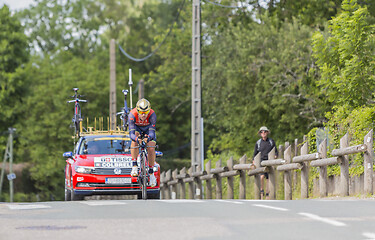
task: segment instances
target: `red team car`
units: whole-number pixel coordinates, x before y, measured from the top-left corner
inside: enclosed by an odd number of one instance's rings
[[[132,166],[132,161],[130,151],[131,140],[127,134],[113,133],[109,132],[105,133],[94,132],[91,132],[81,135],[75,147],[74,152],[67,152],[63,154],[66,159],[65,176],[65,201],[76,200],[83,200],[85,196],[98,195],[137,195],[138,199],[142,198],[141,193],[141,189],[136,177],[132,177],[130,174]],[[154,172],[158,184],[155,187],[147,186],[147,199],[160,199],[160,167],[155,163]]]

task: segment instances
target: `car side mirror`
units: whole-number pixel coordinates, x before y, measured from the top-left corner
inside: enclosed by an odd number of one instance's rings
[[[63,152],[63,157],[66,158],[72,158],[73,157],[73,153],[71,152],[65,152],[64,154]]]
[[[155,151],[156,157],[162,157],[163,156],[163,152],[159,151]]]

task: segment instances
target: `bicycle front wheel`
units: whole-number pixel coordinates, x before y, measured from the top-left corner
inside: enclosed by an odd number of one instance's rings
[[[143,200],[147,200],[147,179],[146,162],[145,156],[146,155],[142,154],[141,162],[142,168],[141,166],[142,170],[142,174],[141,172],[142,180],[142,187],[141,185],[142,191],[142,198]]]

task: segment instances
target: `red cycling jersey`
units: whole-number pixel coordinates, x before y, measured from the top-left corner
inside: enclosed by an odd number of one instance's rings
[[[135,132],[137,131],[140,133],[144,133],[148,135],[148,139],[151,141],[156,139],[155,130],[156,126],[156,113],[151,109],[146,119],[143,121],[140,120],[139,115],[136,108],[135,108],[130,112],[129,117],[129,132],[130,138],[134,141],[136,141],[137,136],[136,138]]]
[[[143,121],[139,119],[139,116],[136,108],[135,108],[131,110],[131,113],[133,116],[129,115],[130,117],[130,121],[134,121],[135,125],[140,126],[147,126],[151,124],[150,119],[150,118],[154,112],[155,111],[151,109],[150,112],[145,120]],[[134,116],[134,118],[132,117]]]

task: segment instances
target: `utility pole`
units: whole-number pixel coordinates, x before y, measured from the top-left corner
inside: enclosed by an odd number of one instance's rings
[[[201,162],[202,154],[202,140],[201,107],[201,40],[200,19],[200,15],[201,11],[200,6],[200,0],[193,0],[192,16],[192,82],[192,103],[191,136],[191,156],[192,166],[195,173],[198,168],[203,169]]]
[[[139,100],[143,98],[144,98],[144,79],[140,79],[140,80],[138,84],[138,98]]]
[[[129,69],[129,80],[128,84],[130,89],[130,109],[131,111],[133,107],[132,104],[132,92],[133,94],[132,89],[132,84],[133,86],[132,77],[132,69]]]
[[[109,120],[110,122],[110,129],[107,130],[115,130],[116,128],[116,72],[115,51],[115,40],[111,38],[110,45],[110,90],[109,94],[110,112]]]
[[[16,129],[14,128],[8,128],[9,134],[7,146],[5,151],[3,163],[1,172],[0,181],[0,194],[1,196],[3,183],[5,168],[6,161],[9,157],[9,174],[7,175],[8,181],[9,179],[10,193],[10,202],[13,202],[14,189],[13,186],[13,181],[16,177],[16,176],[13,172],[12,163],[13,165],[13,135]]]
[[[13,180],[15,179],[15,175],[13,172],[12,163],[13,165],[13,134],[16,129],[14,128],[9,128],[9,172],[8,176],[10,191],[10,202],[13,202],[14,189],[13,186]]]

